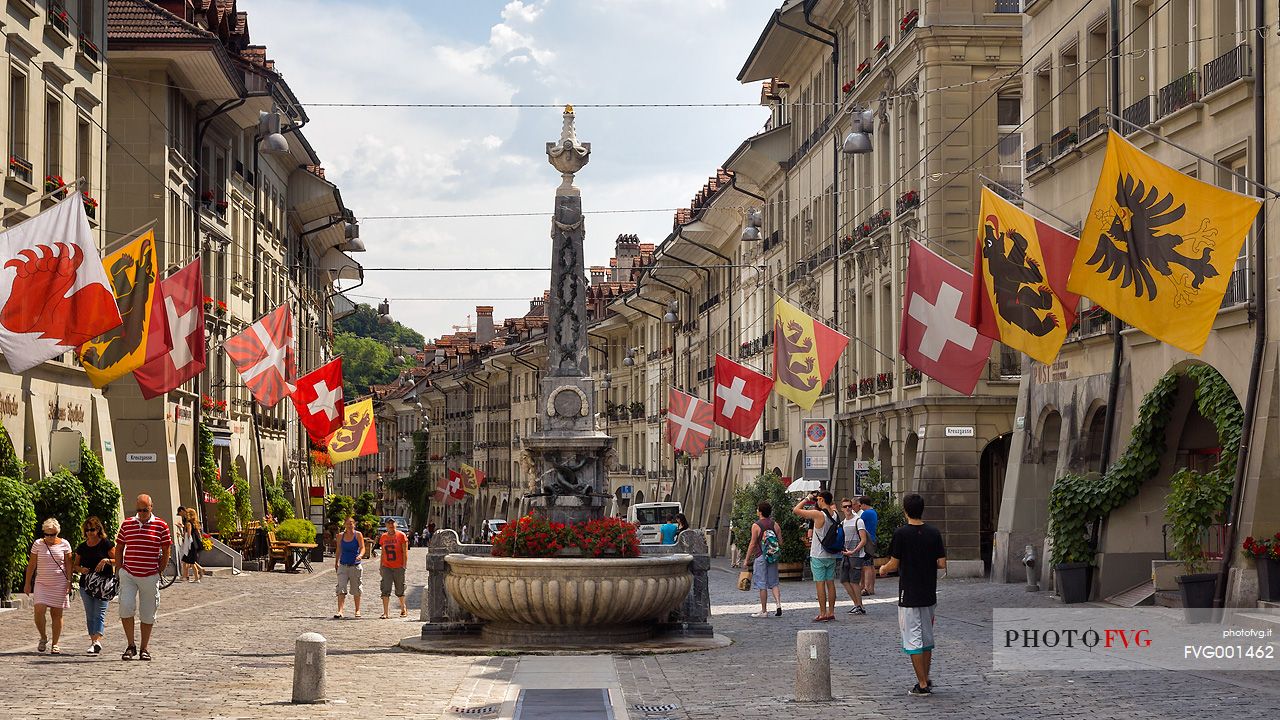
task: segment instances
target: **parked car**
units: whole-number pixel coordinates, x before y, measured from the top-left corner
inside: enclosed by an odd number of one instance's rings
[[[493,537],[500,532],[507,523],[505,519],[496,518],[483,521],[481,528],[481,534],[480,539],[482,543],[490,543]]]
[[[409,530],[407,520],[402,516],[384,515],[380,517],[380,523],[376,533],[375,542],[379,542],[381,537],[386,531],[386,523],[388,519],[395,519],[397,524],[397,529],[404,533],[408,534]]]
[[[674,521],[675,516],[683,510],[680,502],[657,502],[635,504],[629,505],[627,521],[637,525],[641,544],[661,544],[661,525]]]

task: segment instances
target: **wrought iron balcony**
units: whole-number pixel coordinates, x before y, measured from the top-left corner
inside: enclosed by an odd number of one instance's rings
[[[1252,73],[1250,48],[1249,44],[1242,44],[1204,65],[1203,74],[1203,91],[1206,95],[1223,88],[1241,78],[1250,77]]]
[[[1047,159],[1045,156],[1046,152],[1046,144],[1039,144],[1029,149],[1025,154],[1025,173],[1030,174],[1045,166]]]
[[[994,0],[994,4],[993,13],[1018,13],[1022,12],[1022,4],[1021,0]],[[1027,2],[1028,6],[1032,2]]]
[[[1129,106],[1120,114],[1126,123],[1122,130],[1123,134],[1128,135],[1136,131],[1134,127],[1146,127],[1153,122],[1152,110],[1154,98],[1148,95]]]
[[[1059,131],[1052,136],[1051,141],[1053,150],[1052,154],[1054,158],[1058,157],[1070,151],[1077,145],[1079,137],[1074,126],[1070,126]]]
[[[1080,118],[1079,127],[1079,141],[1083,142],[1097,135],[1105,132],[1109,125],[1108,118],[1106,114],[1105,108],[1098,107],[1091,111]]]
[[[1198,101],[1200,97],[1199,88],[1199,70],[1194,70],[1159,89],[1157,105],[1157,118],[1162,118],[1188,106]]]

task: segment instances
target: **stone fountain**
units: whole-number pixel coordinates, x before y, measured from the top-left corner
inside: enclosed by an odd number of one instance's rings
[[[709,556],[704,539],[692,530],[683,532],[676,546],[644,546],[639,558],[597,558],[575,557],[529,558],[491,557],[489,546],[460,544],[454,532],[445,529],[432,538],[427,561],[429,577],[423,604],[423,636],[401,642],[403,647],[436,652],[471,652],[502,649],[538,652],[557,649],[656,651],[702,649],[728,643],[712,632],[707,579]],[[580,190],[573,185],[574,177],[590,160],[591,145],[577,140],[573,108],[565,108],[560,140],[546,145],[548,160],[561,175],[552,221],[551,286],[548,307],[548,362],[537,401],[541,430],[524,439],[520,460],[529,490],[520,503],[521,514],[533,512],[567,525],[602,517],[608,499],[606,473],[613,460],[612,438],[595,427],[596,402],[588,355],[587,281],[583,255],[585,232]]]

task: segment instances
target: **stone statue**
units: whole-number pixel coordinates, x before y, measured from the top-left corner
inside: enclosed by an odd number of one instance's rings
[[[546,149],[549,161],[562,175],[562,184],[557,190],[557,195],[579,195],[579,190],[573,186],[574,175],[588,164],[591,148],[591,143],[580,143],[576,135],[574,111],[572,105],[567,105],[563,114],[563,121],[561,135],[558,142],[547,142]]]

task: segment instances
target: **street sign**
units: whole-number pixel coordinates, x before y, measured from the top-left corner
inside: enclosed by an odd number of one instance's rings
[[[809,480],[815,480],[829,486],[830,482],[831,431],[832,421],[828,418],[802,419],[802,427],[804,442],[804,479]]]
[[[157,453],[127,453],[124,460],[128,463],[153,463],[157,461]]]
[[[945,429],[945,437],[975,437],[975,428],[971,426],[947,426]]]
[[[632,497],[633,491],[633,487],[630,485],[623,485],[618,487],[618,494],[621,499],[628,499]]]

